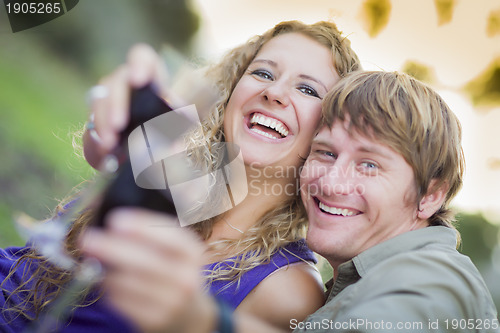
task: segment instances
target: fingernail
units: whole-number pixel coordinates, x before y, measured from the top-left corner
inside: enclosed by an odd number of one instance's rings
[[[148,76],[146,72],[138,70],[132,70],[130,74],[130,80],[133,87],[140,88],[144,86],[148,83]]]
[[[123,130],[126,126],[128,121],[127,117],[123,116],[127,112],[119,111],[114,111],[112,115],[111,120],[113,127],[117,129],[118,130]]]
[[[127,231],[131,230],[136,223],[133,218],[133,210],[129,208],[119,208],[113,210],[107,215],[106,220],[106,226],[116,231]]]
[[[92,250],[98,242],[98,241],[101,237],[102,236],[100,231],[92,228],[88,228],[83,234],[79,236],[78,241],[78,242],[80,246],[83,250]]]
[[[114,135],[106,133],[105,134],[103,133],[102,137],[101,135],[102,143],[103,147],[107,150],[111,150],[114,146],[116,141]]]

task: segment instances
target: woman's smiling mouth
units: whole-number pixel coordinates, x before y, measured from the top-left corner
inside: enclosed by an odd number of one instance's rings
[[[287,126],[279,120],[265,115],[261,113],[255,112],[250,117],[249,125],[249,129],[255,133],[270,139],[282,139],[287,137],[289,133]]]

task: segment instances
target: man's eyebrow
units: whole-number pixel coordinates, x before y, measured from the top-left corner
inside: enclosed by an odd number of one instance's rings
[[[331,148],[333,148],[333,145],[328,141],[323,139],[319,139],[313,138],[312,143],[312,144],[324,146]]]
[[[366,153],[375,154],[387,159],[393,159],[382,149],[377,148],[379,147],[369,146],[361,146],[358,150],[358,151]]]

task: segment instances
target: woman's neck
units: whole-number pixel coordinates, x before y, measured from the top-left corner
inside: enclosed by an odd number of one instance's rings
[[[244,232],[254,226],[260,219],[264,215],[269,211],[281,205],[291,197],[296,195],[297,187],[294,183],[295,177],[270,177],[270,172],[266,173],[261,171],[250,170],[247,166],[247,181],[248,193],[243,201],[239,203],[234,207],[217,218],[214,224],[211,237],[207,241],[211,242],[223,239],[238,239],[242,237]]]

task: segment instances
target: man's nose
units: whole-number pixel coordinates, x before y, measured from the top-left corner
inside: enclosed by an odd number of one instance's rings
[[[344,195],[344,196],[353,194],[358,186],[355,181],[356,178],[354,174],[354,170],[352,165],[346,163],[342,163],[338,161],[333,165],[329,168],[328,172],[326,172],[320,177],[318,181],[322,194],[326,196],[337,196]]]

